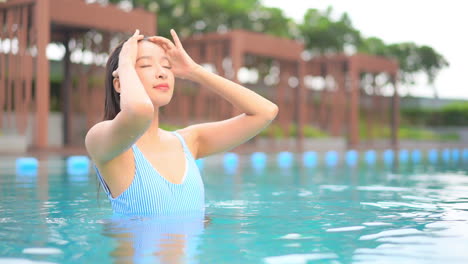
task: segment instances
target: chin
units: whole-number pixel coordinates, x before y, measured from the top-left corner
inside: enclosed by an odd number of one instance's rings
[[[163,100],[166,98],[158,98],[158,99],[153,101],[153,105],[156,107],[163,107],[169,104],[170,103],[172,98],[168,98],[167,100]]]

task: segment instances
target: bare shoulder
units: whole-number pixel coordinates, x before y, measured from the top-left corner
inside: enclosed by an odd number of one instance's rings
[[[94,161],[98,161],[96,159],[96,150],[99,146],[100,136],[101,138],[102,132],[102,131],[110,121],[103,121],[96,124],[90,128],[86,135],[85,140],[85,146],[88,153]]]
[[[193,157],[197,159],[198,146],[198,142],[197,138],[198,138],[196,126],[189,126],[184,128],[183,128],[176,131],[178,133],[182,136],[191,152]]]

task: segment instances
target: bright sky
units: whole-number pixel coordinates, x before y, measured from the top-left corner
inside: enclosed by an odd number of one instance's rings
[[[413,42],[419,45],[427,45],[432,47],[449,61],[450,65],[438,75],[435,85],[441,98],[463,98],[468,99],[468,35],[466,27],[468,23],[468,2],[456,0],[437,1],[433,0],[394,0],[390,1],[376,0],[268,0],[261,0],[265,6],[281,8],[287,16],[292,18],[298,22],[302,22],[303,16],[307,9],[314,8],[324,11],[328,6],[332,6],[336,17],[345,12],[349,15],[354,26],[366,37],[375,36],[388,43]],[[420,96],[432,96],[431,90],[423,79],[418,86],[411,88],[411,95]],[[401,92],[406,93],[405,86]]]

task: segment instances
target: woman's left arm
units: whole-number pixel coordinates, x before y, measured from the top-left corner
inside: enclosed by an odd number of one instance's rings
[[[174,74],[179,77],[185,78],[198,83],[221,96],[242,112],[242,114],[226,120],[215,122],[205,123],[189,126],[185,130],[196,138],[196,149],[195,158],[200,158],[220,152],[226,151],[235,147],[247,141],[262,131],[276,116],[278,112],[278,108],[275,104],[254,92],[240,85],[208,71],[201,66],[197,64],[187,55],[180,42],[175,31],[171,30],[172,37],[174,38],[175,45],[171,47],[172,42],[166,39],[160,37],[156,37],[162,45],[171,61]]]
[[[197,82],[223,97],[244,114],[242,114],[229,119],[217,122],[198,124],[187,128],[195,133],[197,140],[197,158],[207,156],[212,154],[229,150],[247,141],[259,133],[275,118],[278,112],[278,107],[273,103],[249,89],[208,71],[199,65],[192,73],[190,79]]]

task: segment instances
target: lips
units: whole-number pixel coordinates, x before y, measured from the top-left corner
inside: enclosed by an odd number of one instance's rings
[[[169,85],[165,83],[161,83],[163,84],[159,84],[155,86],[152,87],[154,88],[161,91],[168,91],[169,89]]]

